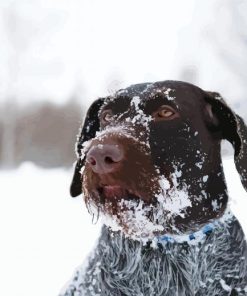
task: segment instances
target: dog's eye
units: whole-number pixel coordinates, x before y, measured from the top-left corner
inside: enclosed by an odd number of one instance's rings
[[[178,113],[170,106],[164,105],[166,106],[161,106],[157,111],[153,113],[153,116],[155,120],[169,120],[178,117]]]
[[[104,123],[108,123],[112,121],[113,120],[113,116],[114,116],[111,110],[106,110],[104,111],[103,111],[101,116],[102,120]]]
[[[168,118],[172,116],[173,114],[174,116],[174,112],[168,109],[164,109],[158,112],[159,117]]]

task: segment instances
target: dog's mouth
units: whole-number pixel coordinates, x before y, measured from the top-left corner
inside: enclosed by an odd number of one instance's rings
[[[141,193],[135,190],[133,190],[129,188],[125,188],[119,185],[100,185],[97,189],[97,190],[99,194],[101,203],[110,202],[115,202],[123,200],[130,200],[139,201],[144,199],[144,195]]]

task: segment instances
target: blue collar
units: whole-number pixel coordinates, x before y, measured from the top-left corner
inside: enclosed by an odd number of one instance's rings
[[[196,232],[190,234],[182,235],[166,235],[157,237],[157,243],[161,243],[162,244],[170,242],[172,243],[176,242],[180,243],[185,242],[197,241],[202,239],[202,238],[206,237],[212,233],[215,228],[215,225],[213,224],[209,224],[205,226],[202,229]]]

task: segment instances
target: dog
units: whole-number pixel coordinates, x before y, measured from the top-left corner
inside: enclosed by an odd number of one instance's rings
[[[247,295],[247,247],[241,226],[228,207],[228,195],[221,158],[221,140],[228,140],[234,147],[236,168],[240,175],[243,186],[247,191],[247,129],[243,119],[232,111],[218,93],[205,91],[191,84],[178,81],[164,81],[160,82],[137,84],[118,91],[112,96],[97,99],[89,109],[77,140],[76,152],[78,157],[70,191],[73,198],[82,193],[88,210],[96,219],[100,218],[103,222],[102,231],[96,246],[84,267],[77,270],[74,277],[61,295],[66,296],[79,295],[94,296],[98,295],[111,296],[176,296],[208,296]]]

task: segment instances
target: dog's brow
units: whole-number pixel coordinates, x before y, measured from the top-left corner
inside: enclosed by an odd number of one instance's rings
[[[178,110],[178,106],[174,101],[167,99],[165,95],[159,95],[157,96],[148,98],[145,104],[145,109],[146,113],[151,113],[153,112],[161,106],[164,105],[168,105],[172,107],[176,110]]]
[[[105,102],[104,106],[102,107],[101,112],[108,109],[111,109],[114,114],[121,113],[122,113],[128,110],[130,106],[130,101],[131,99],[127,96],[119,96],[117,97],[112,99]]]

